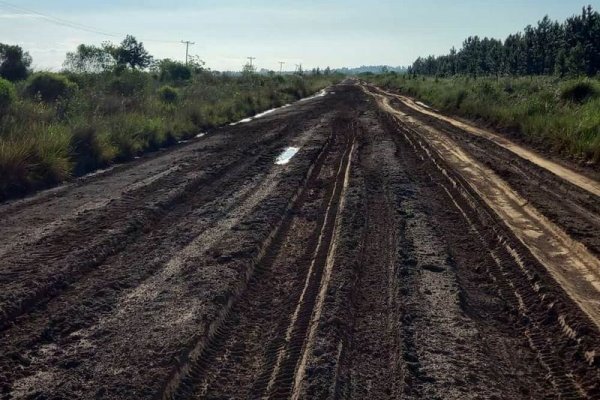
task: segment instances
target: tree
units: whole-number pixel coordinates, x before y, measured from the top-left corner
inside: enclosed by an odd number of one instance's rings
[[[29,54],[23,50],[20,46],[14,45],[9,45],[0,43],[0,77],[4,78],[10,81],[16,81],[26,79],[29,73],[29,68],[31,64],[32,60]]]
[[[91,45],[80,44],[75,52],[71,52],[67,53],[65,62],[63,64],[64,68],[69,71],[81,73],[98,73],[109,69],[115,65],[115,61],[111,54],[110,49],[108,46],[99,47]]]
[[[138,42],[136,38],[128,34],[118,47],[112,48],[112,54],[118,66],[127,66],[133,69],[144,69],[148,67],[152,64],[153,58],[144,47],[142,42]]]

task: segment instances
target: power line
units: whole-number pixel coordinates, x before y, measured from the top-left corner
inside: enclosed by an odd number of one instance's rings
[[[49,22],[62,26],[69,27],[69,28],[111,37],[122,37],[127,34],[113,32],[109,32],[96,28],[49,15],[30,9],[19,6],[0,0],[0,4],[11,9],[22,13],[26,13],[38,16]],[[149,42],[177,43],[174,41],[146,39],[142,41]]]
[[[73,22],[41,13],[36,11],[11,4],[4,1],[0,1],[0,5],[1,4],[14,10],[21,12],[23,12],[41,17],[49,22],[51,22],[59,25],[94,33],[95,33],[107,36],[112,36],[117,37],[118,35],[113,33],[105,32],[98,29]]]

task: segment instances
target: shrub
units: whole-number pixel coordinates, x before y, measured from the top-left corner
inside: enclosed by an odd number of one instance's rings
[[[127,97],[133,96],[143,91],[148,81],[148,76],[142,72],[134,70],[124,70],[118,72],[118,76],[109,81],[108,88],[110,92]]]
[[[600,91],[596,85],[592,81],[586,80],[582,80],[570,84],[565,87],[561,90],[560,96],[562,100],[577,103],[583,103],[590,99],[596,98],[600,96]]]
[[[175,103],[178,99],[178,93],[176,89],[170,86],[165,85],[161,87],[158,92],[159,96],[159,97],[163,102],[168,103]]]
[[[15,97],[15,92],[14,85],[10,82],[4,79],[0,78],[0,111],[7,109],[14,101]]]
[[[51,73],[39,73],[31,77],[25,89],[30,96],[40,96],[43,101],[48,102],[52,102],[57,100],[60,98],[68,98],[77,88],[77,86],[63,75]]]
[[[191,79],[192,72],[191,68],[182,63],[169,60],[163,60],[159,66],[160,72],[160,81],[183,81]]]

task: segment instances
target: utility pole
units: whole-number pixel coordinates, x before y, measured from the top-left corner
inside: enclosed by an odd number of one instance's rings
[[[282,74],[282,70],[283,66],[285,63],[286,62],[280,61],[277,62],[280,64],[280,74]]]
[[[188,54],[189,46],[190,45],[194,45],[195,43],[196,42],[187,41],[183,41],[183,40],[180,42],[186,45],[186,51],[185,64],[187,67],[189,58]]]
[[[253,66],[253,60],[257,59],[255,58],[257,57],[247,57],[247,58],[249,61],[250,68],[251,67]]]

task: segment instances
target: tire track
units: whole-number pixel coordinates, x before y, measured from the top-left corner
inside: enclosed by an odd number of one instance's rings
[[[166,205],[155,223],[141,222],[138,235],[132,234],[126,243],[116,243],[123,249],[100,260],[75,259],[77,263],[93,261],[98,264],[80,274],[57,279],[63,286],[32,304],[17,318],[8,324],[0,339],[3,355],[0,359],[0,393],[11,393],[17,398],[34,394],[71,397],[84,392],[88,397],[118,396],[146,398],[151,391],[158,390],[172,368],[185,358],[184,343],[198,338],[185,333],[196,325],[198,333],[206,327],[205,323],[229,296],[228,287],[234,288],[245,272],[241,269],[252,257],[274,221],[279,220],[293,193],[326,140],[328,132],[319,127],[332,115],[322,104],[325,100],[307,105],[282,119],[278,117],[268,124],[272,129],[261,131],[264,124],[247,124],[235,145],[219,154],[213,153],[209,159],[218,163],[210,166],[195,163],[185,166],[185,171],[206,177],[196,188],[190,187],[178,203]],[[182,191],[179,182],[191,185],[186,175],[167,174],[137,194],[151,203],[158,197]],[[167,263],[196,236],[216,231],[226,237],[212,242],[211,248],[204,254],[196,249],[184,254],[184,270]],[[108,208],[90,212],[89,219],[97,218],[118,226],[134,215],[112,213],[113,203]],[[303,147],[290,166],[276,166],[272,163],[283,147],[290,144]],[[103,225],[88,223],[84,228],[103,238]],[[55,231],[52,235],[57,244],[78,243]],[[237,206],[245,206],[244,213],[231,220],[227,214],[230,207],[239,214]],[[56,271],[61,262],[48,260]],[[166,336],[156,341],[158,332],[164,332]],[[80,218],[72,228],[82,228]],[[147,370],[140,369],[142,362],[147,362]],[[90,355],[90,344],[98,348]],[[213,280],[213,275],[222,273],[218,280]],[[65,251],[79,250],[64,246]],[[123,371],[116,376],[110,371]],[[228,170],[218,169],[220,163]],[[188,299],[190,308],[184,309]],[[181,308],[184,312],[173,316]],[[224,250],[223,242],[230,243]],[[112,220],[113,216],[124,218]]]
[[[320,305],[317,301],[323,290],[327,290],[327,286],[331,275],[332,258],[335,253],[335,244],[334,235],[339,212],[343,205],[343,196],[349,174],[350,162],[355,140],[355,127],[350,126],[348,130],[352,132],[336,172],[332,192],[328,202],[322,224],[320,228],[317,242],[300,297],[287,327],[284,342],[277,348],[277,356],[273,365],[265,370],[270,371],[268,383],[264,391],[260,384],[255,386],[264,398],[279,399],[297,398],[299,394],[299,386],[304,374],[304,366],[306,354],[310,346],[309,326],[317,321],[313,317],[319,315],[323,305],[321,300]]]
[[[205,197],[199,188],[210,185],[248,164],[275,150],[282,138],[289,135],[306,122],[299,118],[294,120],[298,125],[279,126],[266,133],[259,143],[250,142],[250,146],[234,148],[227,157],[211,152],[209,157],[201,158],[195,162],[183,164],[174,171],[151,181],[147,184],[133,189],[107,203],[106,207],[90,210],[69,221],[50,235],[27,245],[0,260],[0,283],[7,289],[0,294],[0,331],[16,318],[40,303],[60,295],[68,286],[116,255],[122,252],[133,243],[143,237],[163,220],[171,217],[171,213]]]
[[[556,283],[539,269],[538,263],[532,260],[524,246],[505,232],[506,227],[480,199],[460,176],[447,166],[440,156],[423,141],[418,133],[406,126],[398,123],[398,129],[406,140],[423,160],[429,160],[448,182],[439,183],[447,194],[449,199],[464,217],[494,261],[488,268],[488,273],[498,287],[502,297],[514,304],[520,315],[521,328],[531,347],[538,355],[538,361],[548,372],[549,378],[560,398],[570,399],[595,398],[598,388],[597,383],[600,378],[600,372],[594,367],[597,362],[595,357],[600,339],[588,320],[574,304],[564,298],[564,293]]]
[[[316,162],[294,205],[260,261],[245,293],[237,300],[208,341],[197,346],[197,355],[188,369],[188,374],[171,394],[165,393],[166,398],[233,396],[233,387],[227,383],[232,379],[238,380],[235,396],[253,398],[264,397],[281,398],[291,391],[293,374],[300,355],[324,270],[327,252],[331,243],[332,235],[352,146],[351,142],[340,143],[340,138],[332,135],[332,141]],[[325,204],[329,210],[315,225],[310,215],[318,211],[318,204]],[[252,344],[254,340],[259,340],[262,334],[268,345],[256,347]],[[290,280],[296,283],[288,289],[271,285],[290,285]],[[309,241],[298,249],[298,241]],[[325,180],[329,175],[334,177],[331,181]],[[288,270],[295,263],[297,268]],[[272,295],[264,295],[267,289]],[[335,169],[331,170],[333,161]]]

